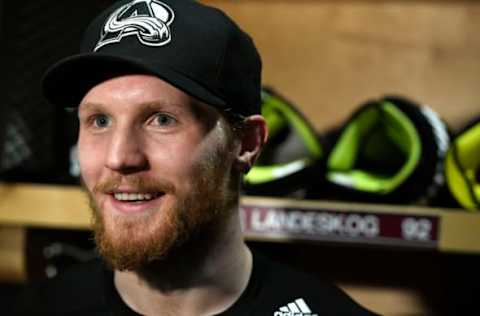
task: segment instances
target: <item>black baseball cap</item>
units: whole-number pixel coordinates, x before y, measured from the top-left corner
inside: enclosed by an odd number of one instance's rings
[[[54,105],[64,107],[77,107],[85,94],[94,86],[105,80],[124,74],[140,73],[155,75],[195,98],[221,109],[227,109],[236,114],[246,116],[260,113],[261,73],[261,59],[251,38],[220,10],[191,0],[129,0],[116,2],[92,21],[85,33],[79,54],[65,58],[48,69],[43,78],[42,85],[45,98]]]

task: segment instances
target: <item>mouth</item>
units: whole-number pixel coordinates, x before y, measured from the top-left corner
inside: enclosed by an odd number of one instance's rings
[[[153,200],[159,197],[165,193],[161,192],[153,192],[149,193],[135,192],[113,192],[111,194],[116,201],[127,202],[133,202],[131,203],[140,202],[145,202]]]
[[[127,192],[117,191],[115,192],[111,192],[108,194],[110,202],[109,204],[113,207],[114,210],[123,214],[137,214],[146,212],[150,212],[159,208],[162,203],[162,199],[165,195],[165,192],[135,192],[131,191]]]

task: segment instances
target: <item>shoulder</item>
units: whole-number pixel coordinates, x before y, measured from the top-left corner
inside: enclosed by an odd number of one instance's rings
[[[17,299],[15,306],[15,315],[102,315],[101,311],[104,306],[103,284],[105,276],[105,271],[103,265],[100,260],[94,260],[87,263],[76,265],[54,278],[35,283],[27,286]]]
[[[272,260],[258,253],[254,253],[255,264],[259,265],[259,269],[264,271],[257,273],[257,277],[262,278],[261,296],[263,304],[276,306],[271,315],[278,316],[305,315],[311,316],[342,315],[346,316],[350,315],[360,316],[375,315],[362,307],[352,299],[338,287],[328,282],[323,281],[318,277],[284,264]]]

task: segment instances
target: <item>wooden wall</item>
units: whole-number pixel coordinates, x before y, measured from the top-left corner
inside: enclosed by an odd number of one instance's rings
[[[455,127],[460,125],[474,114],[480,115],[480,56],[480,1],[469,1],[363,0],[239,0],[235,1],[219,0],[209,0],[204,2],[221,8],[234,18],[254,39],[263,58],[264,70],[263,77],[264,83],[273,86],[301,108],[320,131],[345,120],[358,105],[368,99],[391,93],[401,94],[431,106],[443,116],[446,121]]]

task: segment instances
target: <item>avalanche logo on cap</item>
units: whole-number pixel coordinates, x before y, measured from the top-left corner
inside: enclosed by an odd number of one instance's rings
[[[105,24],[102,31],[101,37],[94,49],[95,52],[100,48],[106,45],[119,42],[125,37],[135,35],[142,44],[149,46],[163,46],[171,41],[171,32],[169,27],[174,19],[174,12],[169,6],[162,2],[157,0],[135,0],[122,6],[116,10],[110,15]]]

